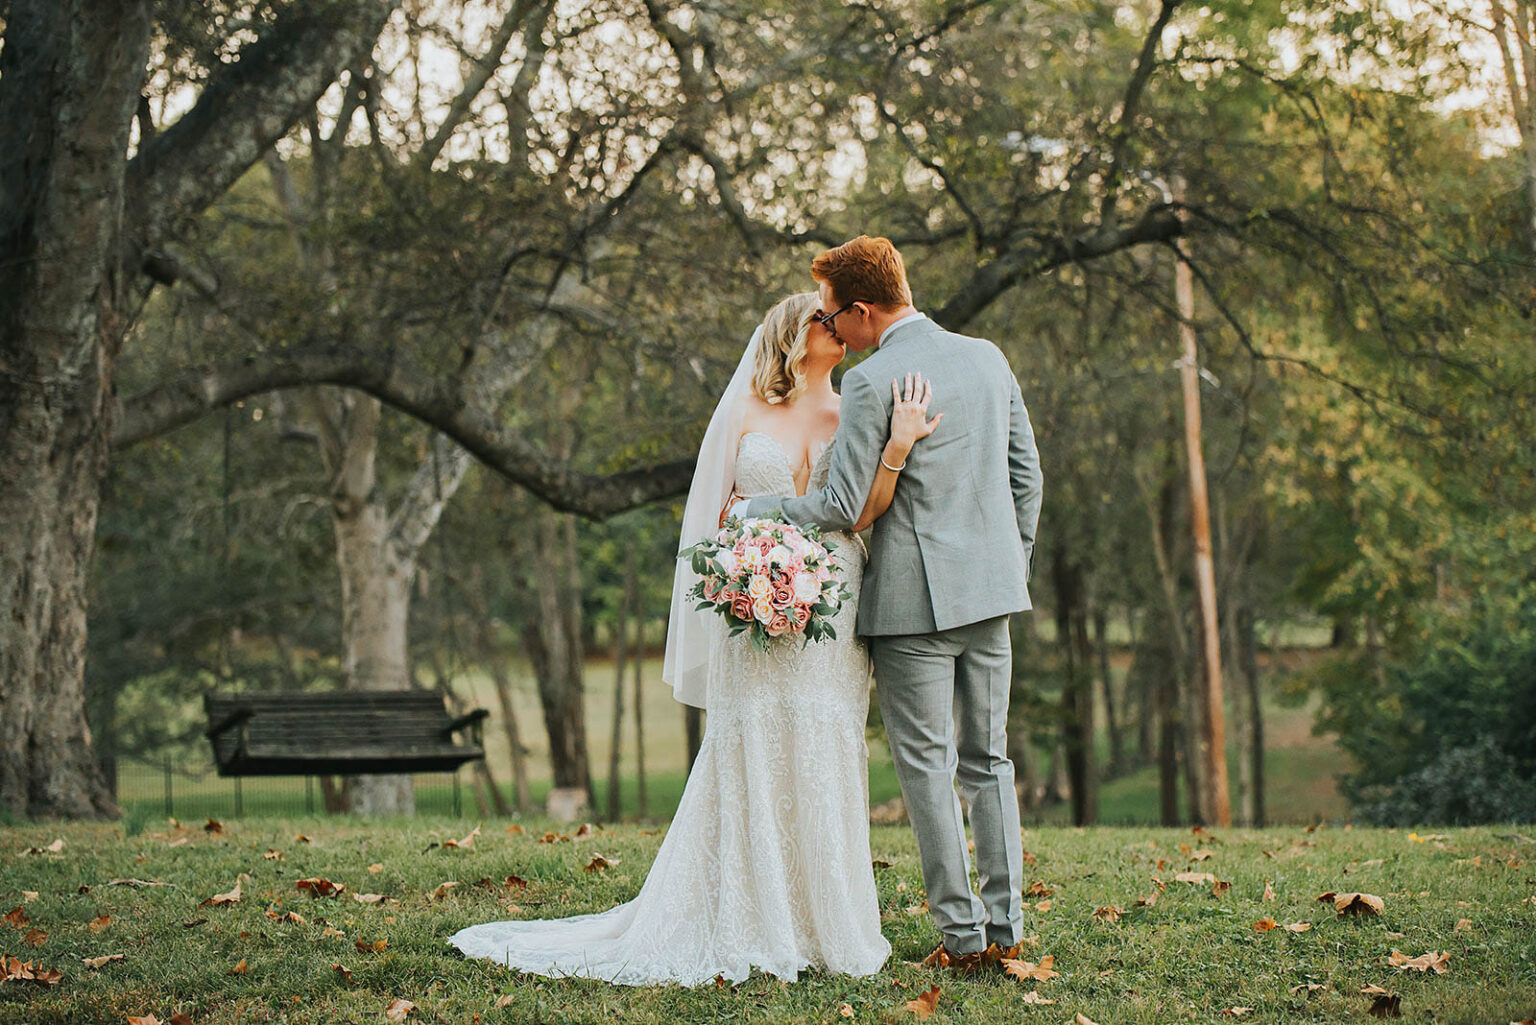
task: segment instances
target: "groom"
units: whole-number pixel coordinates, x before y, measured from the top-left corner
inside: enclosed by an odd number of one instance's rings
[[[1010,948],[1022,940],[1022,847],[1013,766],[1006,753],[1006,727],[1011,675],[1009,614],[1032,608],[1027,587],[1043,489],[1038,455],[1022,394],[1005,356],[989,341],[948,332],[914,309],[902,258],[888,239],[861,236],[816,256],[810,270],[819,287],[820,321],[853,350],[878,350],[843,376],[841,411],[826,486],[798,498],[758,498],[734,507],[738,515],[757,516],[780,510],[787,519],[832,530],[850,530],[861,513],[887,439],[893,400],[889,382],[915,371],[934,386],[932,414],[944,413],[943,426],[915,447],[902,467],[890,510],[875,522],[857,615],[857,634],[867,639],[874,662],[878,700],[909,818],[917,838],[931,913],[944,941],[930,961],[974,968],[991,943]],[[967,840],[955,781],[970,810],[981,899],[970,888]]]

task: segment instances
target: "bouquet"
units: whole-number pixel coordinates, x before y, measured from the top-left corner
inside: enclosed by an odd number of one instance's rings
[[[691,557],[692,570],[701,578],[688,594],[699,601],[697,611],[714,611],[728,620],[731,637],[747,631],[758,650],[768,651],[770,639],[787,635],[803,635],[806,642],[837,637],[830,620],[852,594],[837,574],[838,564],[830,553],[838,546],[822,540],[818,527],[803,527],[771,518],[739,518],[732,516],[714,538],[701,541],[680,553]]]

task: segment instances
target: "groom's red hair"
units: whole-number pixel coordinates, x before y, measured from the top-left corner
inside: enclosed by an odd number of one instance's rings
[[[839,307],[856,300],[863,301],[891,310],[911,305],[912,297],[901,255],[888,238],[863,235],[825,251],[812,260],[811,273],[815,281],[828,283],[834,299]]]

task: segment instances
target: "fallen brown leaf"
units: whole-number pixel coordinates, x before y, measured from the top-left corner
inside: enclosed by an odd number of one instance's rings
[[[32,928],[23,936],[23,942],[32,947],[42,947],[46,942],[48,937],[48,933],[42,929]]]
[[[1332,902],[1340,917],[1358,915],[1381,915],[1384,909],[1384,902],[1381,897],[1370,894],[1353,892],[1347,893],[1326,892],[1316,899],[1320,902]]]
[[[1254,931],[1262,933],[1273,930],[1277,927],[1277,922],[1271,917],[1267,917],[1251,923]]]
[[[1266,880],[1265,886],[1261,898],[1264,901],[1271,901],[1275,899],[1276,895],[1270,880]]]
[[[1174,876],[1175,881],[1202,885],[1209,884],[1215,884],[1218,880],[1213,874],[1206,872],[1185,871],[1178,873]]]
[[[204,826],[204,831],[211,835],[222,833],[223,829],[222,823],[217,820],[210,817]]]
[[[142,1016],[127,1015],[126,1018],[128,1025],[162,1025],[159,1020],[153,1013]]]
[[[1448,970],[1447,962],[1451,955],[1447,952],[1430,951],[1417,957],[1410,957],[1401,951],[1393,949],[1388,958],[1388,963],[1402,971],[1417,971],[1423,973],[1433,972],[1437,974],[1446,974]]]
[[[506,994],[499,997],[495,1003],[496,1008],[503,1008],[511,1005],[515,999],[515,994]]]
[[[1074,1025],[1097,1025],[1097,1024],[1079,1011],[1075,1016]]]
[[[936,1009],[941,993],[940,986],[935,985],[917,997],[906,1002],[904,1007],[921,1019],[925,1019],[931,1016]]]
[[[1054,955],[1045,955],[1038,963],[1012,958],[1005,958],[1001,961],[1008,976],[1021,980],[1045,981],[1057,977],[1061,974],[1053,970],[1054,962]]]
[[[1371,1016],[1381,1018],[1397,1018],[1402,1016],[1400,1007],[1401,997],[1396,994],[1384,993],[1373,995],[1372,1004],[1366,1011]]]
[[[611,859],[599,853],[594,855],[590,862],[585,866],[584,871],[590,873],[605,870],[620,863],[620,859]]]
[[[23,928],[29,924],[29,919],[25,911],[23,906],[19,906],[6,913],[0,920],[5,924],[17,929]]]
[[[382,871],[384,867],[382,863],[376,863],[368,866],[367,871],[375,874]]]
[[[1049,912],[1053,906],[1053,901],[1048,899],[1039,902],[1034,905],[1034,910],[1041,912]]]
[[[402,1022],[414,1009],[415,1005],[410,1001],[401,998],[397,998],[389,1003],[384,1010],[385,1018],[392,1022]]]
[[[855,1018],[855,1012],[849,1003],[842,1003],[839,1008],[839,1012],[840,1016],[850,1019]]]
[[[1024,892],[1024,896],[1042,898],[1052,896],[1054,891],[1042,881],[1034,881]]]
[[[1329,988],[1325,984],[1309,983],[1305,983],[1291,987],[1289,991],[1293,993],[1304,992],[1309,997],[1315,992],[1325,991]]]
[[[112,920],[111,915],[102,915],[93,919],[87,924],[91,932],[99,932],[104,930],[111,924]]]
[[[1115,905],[1097,907],[1093,914],[1096,919],[1112,924],[1119,921],[1124,912],[1123,908]]]
[[[342,977],[343,981],[350,983],[352,980],[352,970],[340,963],[332,963],[331,967],[336,973]]]
[[[361,903],[370,904],[375,904],[387,899],[385,895],[374,893],[354,893],[354,900]]]
[[[583,823],[579,828],[572,836],[572,841],[579,842],[590,838],[596,833],[591,823]]]
[[[373,953],[382,952],[387,949],[387,939],[381,939],[369,942],[361,939],[354,940],[355,948],[361,953]]]
[[[199,907],[210,905],[218,906],[236,903],[241,901],[241,882],[244,877],[243,873],[237,879],[236,885],[232,890],[207,898],[200,902]]]
[[[458,881],[447,881],[440,884],[436,887],[432,893],[433,899],[444,899],[447,895],[449,890],[459,885]]]
[[[334,897],[346,890],[346,886],[320,877],[314,877],[296,880],[296,889],[307,891],[313,898],[321,898]]]
[[[1056,1003],[1053,999],[1045,998],[1040,995],[1038,991],[1032,990],[1025,993],[1020,1001],[1025,1004],[1036,1005],[1048,1005]]]
[[[1283,928],[1287,931],[1294,933],[1300,933],[1310,930],[1312,927],[1310,923],[1302,922],[1296,922],[1285,925]]]
[[[247,974],[249,970],[245,959],[242,959],[237,965],[227,971],[225,975]]]
[[[87,968],[93,969],[97,969],[109,963],[124,960],[126,955],[119,953],[90,958],[83,958],[82,961]]]

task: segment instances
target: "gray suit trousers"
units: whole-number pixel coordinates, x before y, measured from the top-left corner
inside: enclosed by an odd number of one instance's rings
[[[1006,615],[934,633],[868,637],[875,668],[877,695],[906,809],[917,839],[931,914],[950,952],[962,954],[983,950],[990,941],[1008,947],[1022,940],[1023,857],[1013,765],[1006,754],[1006,725],[1011,679],[1011,649]],[[957,780],[970,812],[981,893],[979,900],[970,887],[967,837],[955,785]]]

